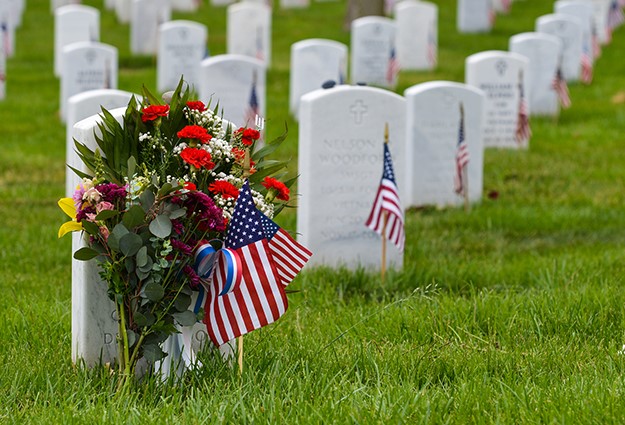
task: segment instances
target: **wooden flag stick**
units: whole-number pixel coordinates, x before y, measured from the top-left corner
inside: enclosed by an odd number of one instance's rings
[[[381,282],[383,286],[385,282],[386,262],[386,249],[387,245],[386,240],[386,231],[388,220],[388,211],[384,210],[382,211],[383,217],[383,226],[381,235],[382,241],[381,264]],[[389,139],[389,134],[388,123],[385,123],[384,136],[384,143],[388,145]]]

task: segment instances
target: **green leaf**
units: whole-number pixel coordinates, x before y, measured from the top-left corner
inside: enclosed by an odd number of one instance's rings
[[[129,329],[127,329],[126,332],[127,334],[129,347],[132,347],[136,341],[136,336],[135,332]]]
[[[99,234],[100,230],[99,231],[99,226],[94,223],[90,221],[84,220],[83,219],[80,223],[82,224],[83,228],[88,234],[96,236]]]
[[[128,233],[119,239],[119,248],[123,255],[128,256],[134,256],[143,245],[143,241],[141,237],[134,233]]]
[[[142,246],[138,251],[136,255],[136,263],[137,267],[142,267],[146,265],[148,261],[147,248],[146,246]]]
[[[132,229],[142,224],[143,224],[145,216],[145,212],[141,206],[137,205],[133,205],[123,216],[122,221],[127,229]]]
[[[139,198],[140,200],[141,205],[144,211],[146,212],[151,208],[154,203],[155,199],[154,193],[150,190],[146,188],[141,194]]]
[[[128,160],[127,164],[128,170],[128,175],[129,179],[132,178],[135,172],[136,167],[137,163],[135,158],[133,157],[135,156],[131,156]]]
[[[154,314],[149,311],[146,311],[144,315],[143,313],[137,311],[134,315],[134,320],[137,325],[137,326],[142,327],[150,326],[155,322],[155,318]]]
[[[177,323],[182,326],[190,326],[194,325],[197,321],[197,319],[196,315],[193,311],[187,310],[186,311],[177,313],[174,313],[173,316]]]
[[[96,220],[100,221],[109,219],[119,214],[119,212],[115,210],[103,210],[96,216]]]
[[[173,187],[171,183],[166,183],[162,185],[158,192],[158,196],[164,196],[168,194],[172,191]]]
[[[78,260],[85,261],[91,260],[99,255],[97,251],[87,247],[84,247],[79,249],[74,253],[73,257]]]
[[[166,355],[159,346],[158,342],[153,344],[143,343],[143,354],[147,361],[151,363],[158,361],[163,359]]]
[[[144,288],[144,293],[145,297],[154,302],[158,302],[163,298],[164,294],[164,288],[160,285],[156,283],[148,283]]]
[[[191,297],[188,295],[181,293],[176,297],[176,300],[174,301],[174,305],[175,309],[179,312],[187,311],[191,303]]]
[[[171,220],[165,215],[162,214],[157,216],[151,223],[150,221],[149,229],[152,234],[157,237],[162,239],[166,238],[171,234],[172,226]]]

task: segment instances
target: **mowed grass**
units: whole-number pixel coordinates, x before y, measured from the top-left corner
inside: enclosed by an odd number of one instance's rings
[[[533,119],[530,151],[486,150],[483,201],[467,214],[460,209],[424,209],[407,213],[407,246],[404,271],[390,273],[384,287],[374,272],[318,269],[305,271],[293,284],[289,311],[278,323],[245,337],[245,369],[243,375],[205,355],[206,366],[176,385],[147,382],[123,399],[115,396],[111,379],[104,370],[86,371],[71,365],[70,239],[57,240],[56,231],[65,218],[55,205],[64,192],[65,131],[57,116],[59,85],[52,72],[53,21],[47,0],[30,0],[17,40],[17,55],[8,61],[8,96],[0,105],[0,312],[0,423],[123,423],[140,424],[191,423],[622,423],[625,419],[625,356],[618,354],[625,340],[623,247],[625,243],[624,181],[625,83],[625,30],[621,28],[596,64],[594,84],[571,86],[573,106],[557,119]],[[270,139],[289,127],[289,137],[279,156],[292,159],[290,174],[297,174],[297,124],[288,115],[289,48],[293,42],[308,38],[329,38],[348,43],[350,35],[343,30],[345,2],[313,3],[309,10],[273,11],[273,65],[268,76],[268,131]],[[507,49],[509,36],[533,29],[535,18],[552,10],[550,0],[515,1],[511,15],[499,17],[492,34],[460,35],[455,30],[455,0],[440,0],[440,67],[434,72],[402,72],[398,92],[416,83],[435,79],[463,81],[465,56],[485,49]],[[149,57],[135,58],[129,54],[128,27],[117,24],[111,11],[102,11],[102,41],[120,48],[119,88],[131,91],[155,87],[155,60]],[[225,9],[205,6],[195,15],[177,13],[173,17],[204,22],[209,26],[209,47],[212,54],[225,53]],[[286,211],[279,219],[287,228],[294,228],[294,211]]]

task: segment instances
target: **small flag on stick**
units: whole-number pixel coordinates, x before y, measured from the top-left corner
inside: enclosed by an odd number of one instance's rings
[[[571,106],[571,101],[569,93],[568,85],[566,81],[563,77],[562,72],[560,67],[558,67],[552,83],[552,87],[556,93],[560,104],[562,108],[566,109]]]
[[[528,141],[531,135],[531,131],[529,123],[528,105],[524,94],[523,73],[521,70],[519,73],[519,100],[518,115],[516,133],[516,140],[519,145],[525,145]]]
[[[582,50],[581,61],[581,81],[585,84],[590,84],[593,79],[593,64],[592,59],[590,55],[590,47],[586,41]]]
[[[387,83],[391,86],[396,85],[397,77],[399,73],[400,69],[399,61],[397,60],[395,48],[396,47],[392,46],[390,52],[387,68],[386,77]]]
[[[464,118],[464,108],[462,102],[460,105],[460,119],[458,135],[458,141],[456,150],[455,163],[454,185],[454,189],[457,194],[465,196],[468,196],[468,185],[466,169],[470,159],[468,147],[465,139]]]

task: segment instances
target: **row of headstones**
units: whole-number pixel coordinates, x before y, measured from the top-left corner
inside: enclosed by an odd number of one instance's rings
[[[21,26],[23,12],[25,8],[25,0],[0,0],[0,101],[6,98],[6,83],[7,71],[6,73],[7,60],[15,54],[15,30]]]

